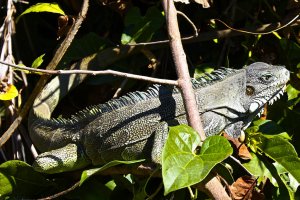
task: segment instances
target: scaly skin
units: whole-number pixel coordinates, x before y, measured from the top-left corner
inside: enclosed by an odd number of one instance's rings
[[[187,123],[183,102],[180,94],[177,89],[156,85],[144,92],[131,93],[117,100],[113,100],[78,113],[76,117],[72,120],[63,119],[57,120],[50,119],[52,112],[59,101],[69,90],[63,88],[74,88],[77,83],[74,75],[69,77],[57,77],[48,84],[35,102],[30,115],[29,128],[31,138],[40,151],[45,152],[38,156],[34,164],[35,170],[47,173],[55,173],[83,168],[89,165],[101,165],[113,160],[130,160],[144,158],[151,162],[160,163],[161,152],[168,134],[168,126]],[[275,98],[281,94],[289,77],[289,73],[284,67],[269,65],[265,63],[255,63],[239,70],[227,69],[220,70],[197,80],[192,80],[194,87],[198,106],[205,132],[207,136],[219,134],[224,129],[231,137],[239,137],[241,133],[261,111],[265,103]]]

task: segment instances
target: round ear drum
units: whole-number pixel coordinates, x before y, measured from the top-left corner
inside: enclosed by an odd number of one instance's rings
[[[254,93],[255,89],[251,86],[246,86],[246,93],[248,96],[252,96]]]

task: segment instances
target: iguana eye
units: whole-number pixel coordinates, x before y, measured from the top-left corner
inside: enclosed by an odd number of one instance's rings
[[[272,74],[266,74],[260,77],[262,78],[259,78],[263,81],[269,81],[273,78]]]
[[[253,95],[255,90],[252,86],[246,86],[246,94],[249,96]]]

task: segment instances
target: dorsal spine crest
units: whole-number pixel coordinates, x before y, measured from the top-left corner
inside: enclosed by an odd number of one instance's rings
[[[167,86],[156,84],[154,84],[145,91],[141,91],[131,92],[127,94],[116,99],[113,99],[103,104],[93,105],[95,106],[90,106],[80,111],[73,115],[68,119],[62,118],[52,119],[49,121],[56,123],[67,125],[71,125],[83,120],[91,119],[100,115],[103,113],[112,111],[123,107],[128,105],[132,105],[136,103],[158,97],[159,95],[172,92],[175,94],[179,92],[178,88],[173,86]],[[197,78],[192,78],[191,81],[194,89],[201,88],[214,83],[214,82],[223,80],[228,76],[233,74],[237,71],[229,68],[225,68],[221,68],[210,73],[211,74],[206,73],[202,76]]]

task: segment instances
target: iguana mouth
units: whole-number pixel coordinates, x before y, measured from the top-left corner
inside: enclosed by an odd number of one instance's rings
[[[276,101],[283,95],[286,88],[286,85],[284,85],[281,89],[276,92],[272,97],[268,98],[268,97],[256,99],[254,99],[254,102],[250,104],[249,111],[250,115],[246,121],[245,125],[243,128],[244,131],[247,127],[248,128],[252,121],[256,116],[261,117],[261,116],[264,112],[264,107],[266,104],[271,105]]]
[[[271,97],[265,96],[267,97],[256,98],[252,100],[254,101],[250,104],[249,111],[250,113],[254,113],[258,111],[256,110],[261,110],[261,107],[262,109],[264,105],[268,103],[270,105],[271,105],[280,98],[280,97],[284,92],[286,87],[285,85],[279,90]]]
[[[282,88],[275,93],[272,97],[268,98],[269,97],[263,98],[257,98],[253,100],[254,102],[250,104],[249,111],[250,113],[254,113],[258,110],[261,111],[261,110],[264,106],[266,104],[272,105],[273,103],[279,99],[280,99],[280,96],[282,96],[285,90],[286,86],[283,86]],[[259,114],[263,114],[260,112],[256,113]]]

